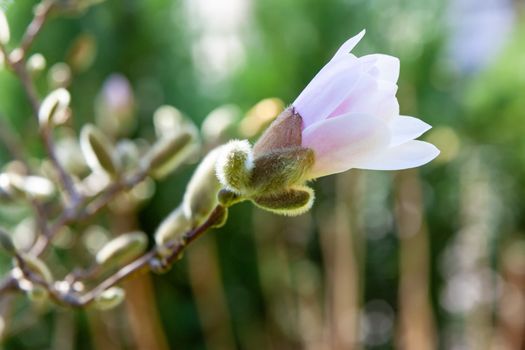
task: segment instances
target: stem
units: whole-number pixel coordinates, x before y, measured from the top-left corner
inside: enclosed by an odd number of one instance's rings
[[[49,15],[54,7],[55,2],[51,0],[45,0],[35,8],[35,15],[25,31],[22,41],[20,45],[21,54],[20,58],[24,58],[32,45],[36,37],[40,32]]]

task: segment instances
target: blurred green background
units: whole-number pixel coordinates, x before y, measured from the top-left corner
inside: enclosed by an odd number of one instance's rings
[[[288,105],[345,40],[366,28],[367,34],[354,52],[358,55],[380,52],[401,58],[398,98],[402,114],[417,116],[434,127],[424,138],[442,150],[439,158],[420,169],[396,172],[352,171],[315,181],[316,203],[312,211],[297,218],[278,217],[243,203],[232,208],[228,224],[197,241],[167,275],[141,276],[124,284],[129,298],[114,311],[76,311],[49,305],[34,306],[21,294],[2,307],[0,326],[4,349],[479,349],[521,349],[525,348],[525,204],[525,114],[525,3],[518,0],[107,0],[95,6],[51,17],[30,52],[44,55],[48,67],[34,77],[42,97],[57,85],[67,85],[72,94],[73,130],[95,120],[100,124],[113,116],[100,111],[103,99],[124,101],[124,110],[135,122],[125,136],[154,141],[152,115],[161,104],[174,105],[200,126],[213,109],[229,104],[218,112],[242,119],[261,100],[273,97]],[[189,164],[157,184],[154,196],[138,208],[112,216],[105,212],[95,224],[105,226],[113,233],[128,224],[152,234],[160,221],[179,203],[195,164]],[[0,126],[21,139],[27,153],[37,159],[45,154],[22,89],[11,72],[0,70]],[[14,48],[30,20],[35,1],[5,1],[0,1],[10,23]],[[59,244],[47,258],[58,276],[75,262],[85,266],[89,256],[82,244]],[[0,205],[0,226],[16,229],[28,213],[27,207]],[[70,240],[84,242],[85,227],[72,227]],[[279,103],[275,99],[259,105],[259,113],[270,114]],[[0,255],[0,273],[10,269],[9,258]],[[0,165],[11,160],[3,145],[0,149]],[[61,5],[74,7],[80,0],[60,0]],[[237,127],[224,135],[240,138]]]

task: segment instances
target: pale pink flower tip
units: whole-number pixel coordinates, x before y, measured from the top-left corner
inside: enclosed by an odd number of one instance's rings
[[[303,118],[302,146],[314,149],[316,160],[310,174],[311,179],[355,168],[383,170],[397,170],[420,166],[432,160],[438,155],[439,151],[433,144],[414,140],[432,127],[417,118],[399,115],[399,106],[396,96],[400,64],[396,57],[380,54],[374,54],[358,57],[350,53],[366,33],[362,32],[345,42],[330,61],[326,64],[301,93],[292,105],[295,110]]]

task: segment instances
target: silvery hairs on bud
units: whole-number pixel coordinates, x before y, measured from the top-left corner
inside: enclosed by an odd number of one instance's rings
[[[286,189],[280,192],[274,192],[269,194],[265,194],[253,197],[252,200],[256,205],[263,209],[279,214],[289,216],[294,216],[302,214],[308,211],[312,206],[315,198],[313,190],[306,186],[298,186]]]

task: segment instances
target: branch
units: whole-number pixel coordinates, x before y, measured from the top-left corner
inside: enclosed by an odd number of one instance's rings
[[[22,60],[26,55],[33,43],[36,37],[40,32],[49,15],[54,7],[55,2],[51,0],[45,0],[40,4],[36,6],[35,11],[35,15],[25,31],[20,47],[21,52],[20,56]]]

